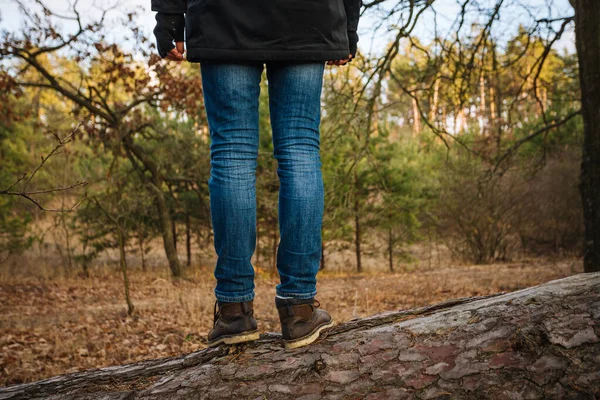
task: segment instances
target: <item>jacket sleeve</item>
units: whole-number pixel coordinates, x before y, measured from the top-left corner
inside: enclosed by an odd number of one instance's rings
[[[151,0],[151,10],[157,12],[173,14],[181,14],[187,12],[187,0]]]
[[[347,17],[347,27],[349,42],[350,52],[355,56],[357,45],[358,40],[359,40],[357,32],[359,22],[360,14],[360,10],[363,5],[362,0],[344,0],[344,5]]]

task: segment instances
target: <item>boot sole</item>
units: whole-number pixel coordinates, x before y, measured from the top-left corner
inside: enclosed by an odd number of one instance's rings
[[[212,347],[216,346],[220,344],[234,344],[246,342],[251,341],[258,340],[261,334],[258,331],[239,335],[222,337],[212,342],[208,342],[208,347]]]
[[[289,350],[305,346],[312,343],[317,340],[319,336],[321,331],[334,325],[334,321],[332,318],[331,321],[317,328],[314,332],[307,336],[303,338],[296,339],[292,341],[284,341],[284,346],[286,350]]]

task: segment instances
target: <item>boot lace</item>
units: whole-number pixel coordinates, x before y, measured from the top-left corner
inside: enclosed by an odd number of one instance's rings
[[[219,317],[220,317],[220,310],[218,310],[217,303],[218,305],[218,301],[215,301],[213,315],[214,319],[213,320],[213,326],[215,326]]]
[[[213,318],[213,326],[215,326],[217,322],[217,321],[221,316],[221,309],[218,305],[218,300],[216,300],[214,305]],[[250,310],[246,310],[246,306],[242,303],[242,309],[243,309],[242,313],[245,315],[249,315],[252,316],[254,311]]]
[[[314,303],[312,304],[313,310],[320,307],[320,302],[318,300],[314,299]]]

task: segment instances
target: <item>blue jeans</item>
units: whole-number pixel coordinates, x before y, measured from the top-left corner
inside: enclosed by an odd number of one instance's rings
[[[214,291],[217,300],[224,302],[250,301],[254,298],[254,270],[251,261],[256,245],[256,173],[259,144],[259,104],[260,84],[264,63],[245,61],[233,63],[213,60],[201,62],[203,94],[210,132],[211,171],[208,182],[215,249],[218,257],[214,273],[217,283]],[[320,157],[320,102],[325,62],[302,62],[266,61],[270,116],[273,135],[274,156],[278,163],[277,172],[280,184],[278,213],[280,240],[277,253],[277,267],[280,279],[275,291],[279,296],[306,299],[316,296],[316,279],[321,257],[321,231],[324,209],[324,191]]]

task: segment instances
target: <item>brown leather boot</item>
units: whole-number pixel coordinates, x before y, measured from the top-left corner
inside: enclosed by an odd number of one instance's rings
[[[282,299],[276,296],[276,306],[279,314],[285,348],[289,350],[310,344],[317,340],[321,331],[334,325],[333,319],[328,312],[322,309],[318,309],[321,304],[315,299],[300,300],[298,299]]]
[[[208,335],[208,346],[212,347],[222,343],[229,344],[240,343],[259,339],[259,334],[256,321],[253,315],[253,301],[243,302],[223,303],[218,306],[218,302],[215,302],[214,315],[214,326]]]

